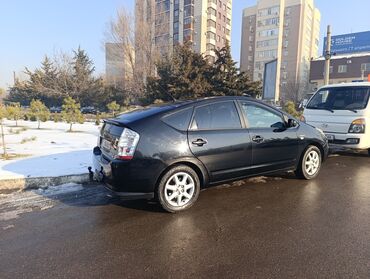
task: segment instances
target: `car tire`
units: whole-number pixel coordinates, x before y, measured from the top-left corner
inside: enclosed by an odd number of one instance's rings
[[[200,182],[199,178],[197,174],[191,167],[183,165],[177,165],[166,172],[162,177],[159,182],[156,193],[159,202],[163,209],[170,213],[174,213],[179,212],[185,210],[189,208],[195,203],[198,198],[200,191]]]
[[[318,147],[311,145],[305,149],[305,150],[302,155],[300,160],[299,165],[296,171],[296,175],[301,178],[308,180],[313,179],[319,174],[321,168],[322,160],[322,156],[321,152]]]
[[[368,155],[370,158],[370,147],[368,150]]]

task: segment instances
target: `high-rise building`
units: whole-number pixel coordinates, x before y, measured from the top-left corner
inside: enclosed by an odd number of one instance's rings
[[[136,18],[142,20],[153,21],[152,28],[152,38],[146,38],[153,41],[155,46],[160,52],[165,53],[171,52],[176,44],[191,43],[195,51],[209,57],[215,57],[214,49],[221,48],[230,42],[231,34],[231,26],[232,0],[136,0]],[[140,32],[140,25],[136,19],[137,28],[136,33]]]
[[[307,88],[309,81],[309,70],[311,58],[318,56],[321,16],[319,10],[315,8],[313,0],[258,0],[256,6],[250,7],[243,10],[242,34],[240,66],[242,71],[249,71],[254,81],[263,80],[265,63],[277,59],[277,71],[275,100],[291,98],[290,94],[297,94],[302,95]]]
[[[124,83],[132,77],[133,73],[132,68],[133,68],[129,61],[127,57],[125,57],[124,52],[121,47],[119,43],[106,43],[105,46],[106,70],[106,81],[109,85],[122,88],[124,87]]]

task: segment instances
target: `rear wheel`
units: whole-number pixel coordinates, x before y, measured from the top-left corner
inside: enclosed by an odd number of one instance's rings
[[[157,188],[157,195],[159,202],[164,210],[172,213],[181,211],[185,210],[189,208],[194,204],[197,199],[199,195],[200,189],[200,183],[199,178],[196,172],[191,168],[184,165],[180,165],[170,169],[161,179]]]
[[[318,174],[321,168],[322,160],[322,156],[320,150],[315,146],[310,145],[305,151],[302,157],[298,168],[296,172],[297,176],[309,180],[315,178]]]
[[[368,154],[370,157],[370,147],[368,150]]]

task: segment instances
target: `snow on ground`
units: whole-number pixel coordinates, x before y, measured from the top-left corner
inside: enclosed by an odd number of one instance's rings
[[[5,120],[5,140],[8,154],[17,154],[17,157],[9,160],[4,160],[0,159],[0,179],[7,179],[29,177],[46,177],[66,175],[87,173],[88,166],[91,166],[92,150],[96,143],[100,127],[92,123],[74,124],[72,133],[68,132],[69,124],[61,122],[57,123],[50,121],[41,123],[40,129],[37,129],[37,122],[25,121],[18,121],[18,127],[15,127],[15,121]],[[2,154],[2,143],[0,140],[0,151]],[[28,130],[21,131],[23,127]],[[19,133],[14,133],[19,130]]]

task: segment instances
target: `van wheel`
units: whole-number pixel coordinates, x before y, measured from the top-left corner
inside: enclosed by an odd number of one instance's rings
[[[159,202],[164,210],[173,213],[185,210],[191,207],[195,202],[198,198],[200,190],[200,183],[199,178],[195,171],[191,168],[187,166],[183,165],[179,165],[172,168],[163,176],[158,185],[157,190],[157,195]]]
[[[370,157],[370,147],[368,150],[368,154]]]
[[[322,160],[322,156],[320,150],[315,146],[311,145],[306,149],[301,157],[300,163],[297,170],[296,171],[296,175],[301,178],[308,180],[315,178],[318,174],[321,168]]]

